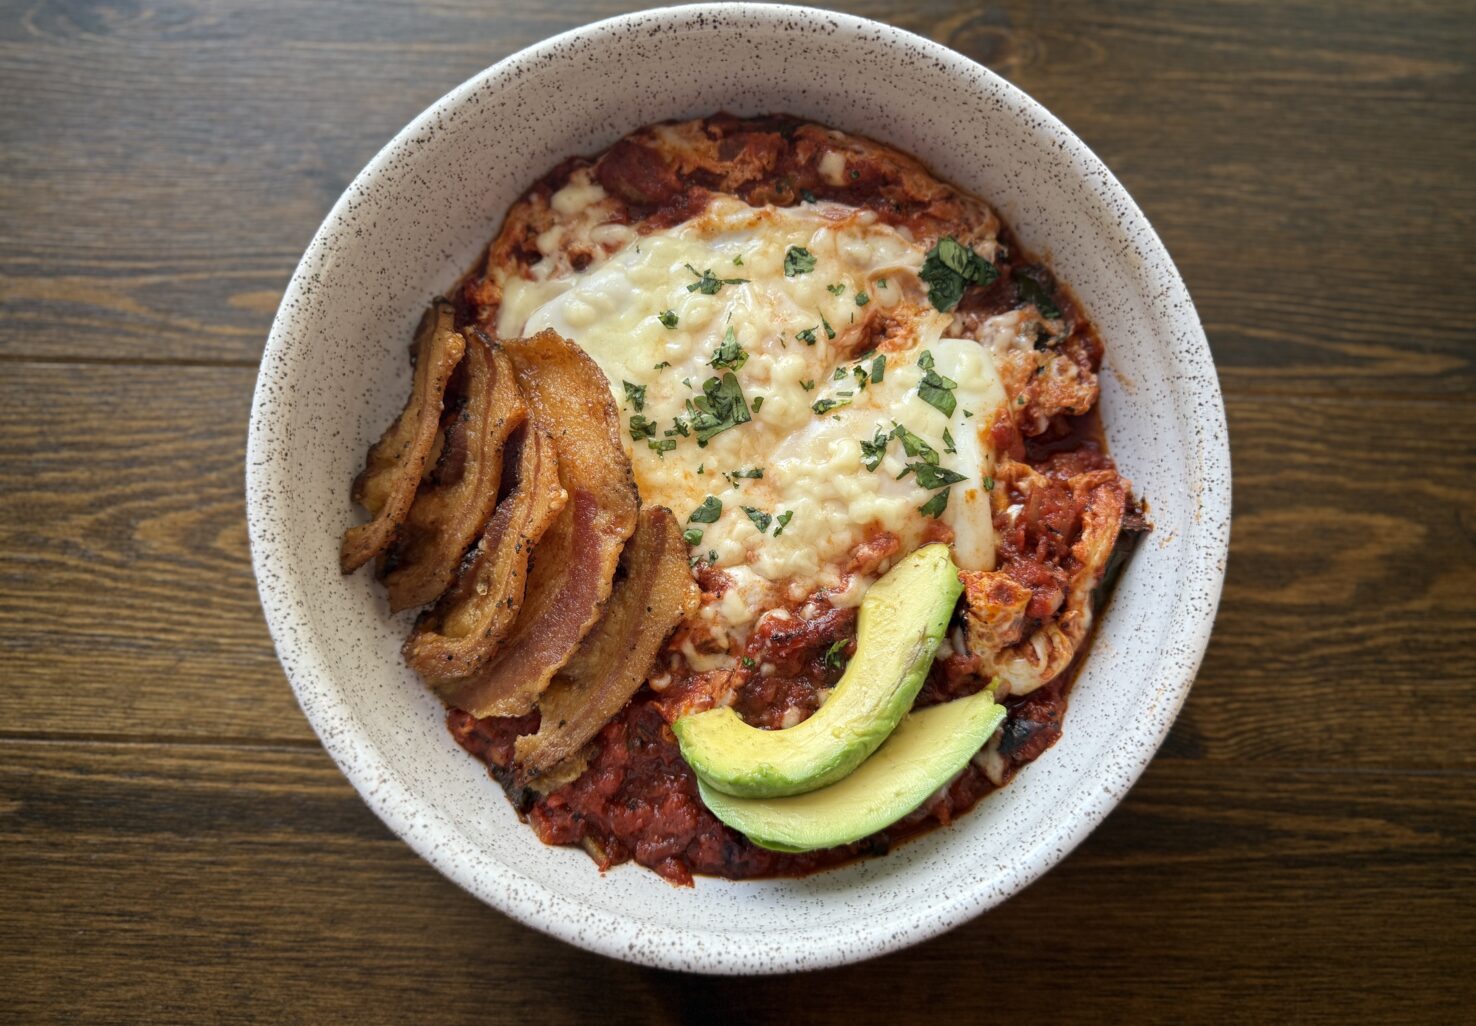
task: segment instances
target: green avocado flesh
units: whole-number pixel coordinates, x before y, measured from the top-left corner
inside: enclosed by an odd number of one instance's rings
[[[932,544],[911,553],[869,588],[860,606],[856,652],[828,699],[810,718],[791,728],[771,731],[750,727],[728,707],[679,718],[673,726],[682,754],[707,791],[749,798],[779,798],[812,792],[845,778],[882,745],[911,706],[925,678],[962,588],[946,545]]]
[[[906,715],[887,741],[854,772],[828,787],[792,797],[761,799],[735,797],[716,790],[699,778],[700,797],[714,815],[761,847],[783,852],[800,852],[848,844],[882,830],[915,810],[965,766],[1003,721],[1006,712],[987,688],[977,694]]]

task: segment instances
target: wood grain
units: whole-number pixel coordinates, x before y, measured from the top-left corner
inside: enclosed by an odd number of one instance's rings
[[[1368,393],[1470,393],[1476,380],[1476,291],[1458,285],[1476,271],[1471,235],[1476,179],[1450,170],[1476,164],[1476,34],[1457,4],[1402,5],[1302,3],[1140,3],[1094,6],[1016,1],[997,5],[862,3],[854,8],[938,39],[997,69],[1045,103],[1109,162],[1158,226],[1199,304],[1227,383],[1279,390],[1313,383]],[[0,24],[0,93],[28,98],[7,110],[0,166],[0,355],[251,361],[258,357],[276,300],[315,227],[349,180],[393,133],[448,88],[500,57],[556,31],[643,4],[441,3],[426,5],[265,2],[240,9],[184,0],[94,6],[78,3],[15,4]],[[1411,296],[1434,294],[1439,303],[1410,306]]]
[[[1007,75],[1075,129],[1129,187],[1177,259],[1207,327],[1227,396],[1235,470],[1235,526],[1222,611],[1196,688],[1157,760],[1117,812],[1067,861],[1020,897],[943,938],[872,964],[794,978],[727,981],[644,970],[591,956],[512,923],[451,886],[376,822],[318,747],[279,670],[255,599],[242,508],[242,459],[254,369],[278,299],[308,239],[344,186],[395,131],[453,85],[520,47],[644,0],[323,0],[0,0],[0,498],[0,1022],[586,1022],[957,1022],[1448,1023],[1470,1018],[1476,971],[1476,404],[1476,10],[1455,0],[1002,2],[851,0],[837,5],[937,39]]]
[[[1159,760],[1121,808],[1070,860],[1020,897],[942,939],[871,964],[808,976],[760,980],[716,980],[638,969],[576,951],[512,923],[449,884],[384,830],[317,753],[189,746],[0,743],[0,866],[9,896],[0,906],[0,977],[11,980],[9,1011],[21,1021],[195,1022],[224,1011],[235,1021],[391,1023],[419,1013],[443,1022],[580,1023],[598,1009],[617,1023],[893,1023],[923,1009],[929,1022],[992,1020],[1012,1009],[1042,1022],[1246,1021],[1246,992],[1278,986],[1295,964],[1297,989],[1274,995],[1279,1021],[1318,1023],[1439,1021],[1476,993],[1458,974],[1476,938],[1472,917],[1451,917],[1451,888],[1470,887],[1469,853],[1476,840],[1476,777],[1469,773],[1278,771],[1246,763],[1232,769],[1177,759]],[[1438,992],[1420,983],[1446,977],[1456,985]]]

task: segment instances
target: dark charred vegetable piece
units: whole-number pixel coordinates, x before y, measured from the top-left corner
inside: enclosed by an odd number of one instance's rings
[[[551,772],[580,751],[629,700],[643,684],[660,647],[672,630],[696,609],[701,596],[687,565],[686,550],[677,520],[666,507],[643,508],[636,530],[620,557],[624,576],[617,582],[603,617],[559,676],[540,697],[541,723],[538,733],[517,739],[514,758],[521,777],[529,782]]]
[[[552,436],[558,457],[560,480],[570,499],[535,549],[522,608],[499,655],[485,667],[452,687],[448,700],[478,717],[521,715],[531,710],[549,681],[565,665],[596,621],[610,592],[620,552],[636,525],[638,499],[630,465],[619,438],[620,423],[606,377],[586,353],[551,330],[531,338],[503,343],[529,408],[530,423]]]
[[[433,474],[422,484],[408,514],[385,581],[392,613],[433,601],[452,583],[465,554],[487,523],[496,504],[503,467],[503,449],[508,437],[525,421],[527,412],[509,360],[478,328],[466,332],[466,351],[459,377],[464,381],[461,409],[445,430],[441,457]]]
[[[390,547],[413,502],[438,432],[447,383],[464,353],[465,339],[454,328],[454,308],[447,300],[437,299],[421,318],[413,345],[415,369],[411,392],[404,409],[368,453],[365,466],[353,483],[352,498],[374,515],[370,522],[348,528],[343,537],[339,556],[342,573],[351,573]]]
[[[435,688],[452,684],[485,666],[494,656],[515,621],[524,599],[530,555],[567,500],[559,480],[553,442],[544,432],[525,425],[515,456],[510,445],[510,459],[515,459],[516,484],[498,506],[474,551],[469,555],[455,584],[432,609],[422,615],[404,646],[405,662]]]

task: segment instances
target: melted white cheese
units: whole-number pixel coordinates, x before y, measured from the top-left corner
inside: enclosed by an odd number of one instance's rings
[[[788,209],[753,207],[719,196],[702,216],[679,226],[636,238],[575,275],[506,278],[498,330],[506,338],[550,328],[578,342],[607,373],[626,429],[635,412],[655,422],[659,441],[708,378],[724,373],[710,364],[729,329],[748,357],[736,374],[750,408],[763,400],[749,422],[722,432],[700,447],[693,436],[672,435],[677,448],[662,454],[623,430],[643,502],[669,506],[683,522],[711,494],[723,503],[716,523],[688,525],[704,534],[693,552],[711,553],[736,582],[715,609],[716,627],[741,632],[765,609],[831,588],[839,605],[861,589],[845,572],[849,553],[879,529],[898,535],[904,554],[920,545],[932,521],[919,509],[936,493],[902,471],[912,460],[894,438],[874,472],[863,466],[861,442],[900,423],[939,452],[941,464],[966,478],[953,486],[942,520],[955,534],[955,560],[965,569],[993,568],[994,542],[984,481],[993,472],[994,454],[984,430],[1006,397],[988,350],[976,342],[942,337],[951,318],[932,309],[918,275],[925,249],[865,211],[821,202]],[[957,410],[949,417],[918,396],[921,351],[931,352],[937,373],[956,381]],[[866,346],[872,319],[888,318],[883,380],[860,387],[854,367],[872,368],[876,357],[846,358]],[[552,197],[554,208],[576,211],[603,198],[598,186],[580,182]],[[786,276],[785,255],[792,246],[806,248],[816,262],[812,271]],[[727,282],[712,296],[690,288],[707,271]],[[640,412],[627,397],[625,382],[646,389]],[[821,415],[812,408],[818,400],[850,400]],[[723,473],[762,468],[763,478],[725,478]],[[774,518],[762,531],[743,507]],[[668,310],[677,318],[672,328],[659,319]],[[957,451],[945,453],[945,428]],[[796,337],[813,330],[813,345]],[[777,517],[791,514],[781,532]]]

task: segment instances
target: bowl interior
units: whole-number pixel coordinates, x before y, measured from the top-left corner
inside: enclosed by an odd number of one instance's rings
[[[537,927],[607,954],[670,967],[716,971],[771,971],[851,961],[920,940],[1001,900],[1051,866],[1111,808],[1154,752],[1191,684],[1218,599],[1228,525],[1228,457],[1217,383],[1198,319],[1167,254],[1126,193],[1076,138],[1016,89],[953,52],[889,27],[827,12],[736,5],[647,12],[566,34],[507,60],[457,89],[400,134],[353,183],[314,239],[284,298],[262,365],[251,428],[248,493],[253,550],[268,621],[300,702],[334,758],[386,822],[440,869],[484,900]],[[518,194],[551,166],[572,153],[594,153],[639,124],[724,110],[744,115],[784,110],[894,144],[995,205],[1029,248],[1049,257],[1095,318],[1108,349],[1102,410],[1114,455],[1151,506],[1156,528],[1128,566],[1076,688],[1062,741],[961,821],[881,858],[800,880],[734,883],[704,879],[682,890],[633,865],[600,876],[582,851],[544,847],[517,819],[486,771],[449,739],[440,705],[403,666],[398,650],[411,617],[393,618],[368,574],[342,578],[335,567],[339,534],[355,517],[347,490],[368,446],[394,415],[408,387],[407,342],[423,305],[473,262]]]

